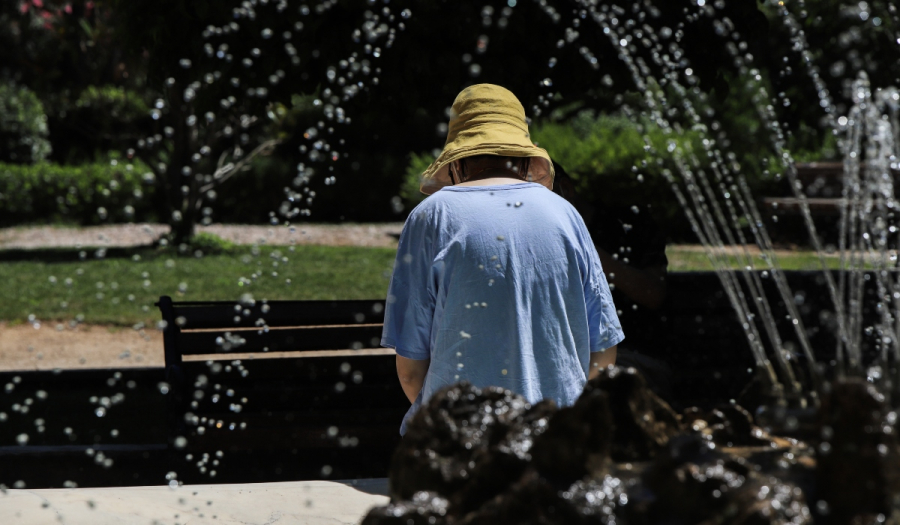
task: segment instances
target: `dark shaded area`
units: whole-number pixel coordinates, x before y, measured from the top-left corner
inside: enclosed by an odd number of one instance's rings
[[[236,365],[220,345],[213,348],[225,360],[183,363],[183,382],[175,383],[160,369],[110,371],[0,372],[0,386],[11,385],[7,406],[29,407],[25,413],[6,409],[7,421],[0,421],[0,482],[9,486],[21,479],[30,487],[59,487],[68,479],[84,487],[166,483],[165,474],[174,469],[184,482],[215,483],[386,476],[399,438],[398,426],[409,405],[399,386],[393,356],[314,357],[243,360]],[[643,388],[643,380],[631,371],[621,370],[592,384],[577,405],[557,411],[547,404],[529,408],[508,393],[496,392],[473,407],[466,399],[444,400],[441,419],[427,423],[454,445],[442,445],[427,433],[395,461],[417,465],[416,476],[430,476],[435,488],[449,483],[473,489],[456,497],[444,496],[456,508],[476,508],[505,489],[497,480],[516,481],[531,468],[559,491],[586,477],[617,472],[616,459],[640,464],[666,448],[665,439],[671,436],[672,412]],[[680,424],[685,431],[704,435],[721,447],[753,447],[772,440],[752,427],[748,414],[767,415],[772,431],[790,432],[813,443],[820,433],[812,411],[795,410],[767,411],[765,389],[754,389],[753,361],[740,327],[714,273],[671,273],[669,299],[661,313],[666,331],[643,331],[625,325],[627,337],[643,338],[671,363],[675,379],[673,406],[683,413]],[[834,348],[828,298],[821,275],[811,272],[787,272],[801,316],[820,359],[827,360]],[[185,315],[184,327],[211,327],[204,312],[245,330],[264,314],[262,302],[242,306],[239,324],[234,324],[235,302],[214,304],[198,303],[195,314]],[[356,313],[367,323],[376,322],[375,301],[351,303],[344,324],[356,324]],[[798,462],[769,447],[756,460],[773,468]],[[180,408],[171,421],[166,404],[181,390],[184,404],[197,399],[198,408]],[[762,280],[777,317],[785,315],[768,280]],[[88,447],[115,461],[108,469],[96,463]],[[95,415],[105,396],[109,404],[119,392],[125,399],[107,407],[103,418]],[[877,445],[893,446],[887,437],[874,437],[868,450],[880,453]],[[313,307],[313,320],[329,316],[326,302]],[[274,300],[266,313],[289,324],[290,314],[281,316]],[[410,497],[423,488],[403,483],[403,497]],[[867,423],[876,433],[889,411]],[[845,419],[834,419],[833,429],[854,426]],[[178,435],[188,439],[184,449],[173,448]],[[210,455],[203,474],[198,468],[204,453]],[[168,381],[169,393],[162,395],[158,383]],[[28,443],[19,446],[17,436],[28,434]],[[785,337],[794,327],[783,319]],[[473,424],[462,427],[453,422],[463,418]],[[640,322],[628,313],[622,322]],[[44,432],[38,432],[37,419],[43,419]],[[879,403],[858,402],[881,410]],[[198,419],[184,420],[186,410]],[[749,412],[732,405],[737,399]],[[490,428],[488,420],[503,422]]]
[[[399,441],[397,423],[405,412],[405,399],[398,385],[392,356],[361,356],[354,358],[330,357],[263,359],[249,361],[185,362],[184,380],[204,392],[203,405],[186,416],[189,434],[172,427],[167,411],[167,400],[173,395],[163,369],[97,370],[72,370],[56,372],[0,372],[0,384],[15,385],[5,395],[10,404],[29,407],[25,412],[9,411],[0,426],[0,483],[10,487],[20,479],[29,488],[62,487],[65,481],[74,481],[80,486],[126,486],[167,484],[166,473],[176,471],[178,481],[186,483],[245,483],[315,479],[341,479],[385,477],[391,453]],[[355,372],[366,380],[357,384],[350,379]],[[28,434],[27,443],[19,444],[18,435]],[[337,382],[346,385],[341,392],[335,388]],[[40,418],[42,430],[34,423]]]
[[[857,514],[878,515],[890,515],[895,507],[897,494],[900,494],[900,448],[896,431],[897,414],[888,404],[884,396],[875,386],[860,379],[851,379],[835,384],[824,398],[818,419],[820,431],[816,473],[819,496],[829,503],[828,521],[832,523],[845,523]]]

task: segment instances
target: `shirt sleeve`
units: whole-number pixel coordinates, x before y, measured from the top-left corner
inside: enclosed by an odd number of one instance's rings
[[[596,249],[588,234],[584,247],[584,252],[587,258],[584,288],[589,326],[590,352],[599,352],[618,344],[625,339],[606,278]]]
[[[386,301],[384,326],[381,343],[385,347],[394,348],[399,356],[422,361],[430,358],[431,332],[435,307],[435,291],[431,277],[432,257],[431,239],[435,228],[429,228],[428,214],[417,207],[410,215],[402,230]]]

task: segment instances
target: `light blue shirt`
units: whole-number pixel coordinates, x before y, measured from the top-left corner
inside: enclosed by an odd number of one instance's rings
[[[590,354],[614,346],[624,338],[599,257],[580,215],[567,201],[537,183],[518,183],[505,185],[445,187],[421,203],[410,213],[402,232],[387,299],[382,345],[409,359],[431,360],[422,390],[403,420],[400,432],[405,435],[407,422],[422,404],[443,387],[465,380],[478,387],[499,386],[521,394],[532,404],[549,397],[560,406],[572,405],[582,391],[588,375]]]

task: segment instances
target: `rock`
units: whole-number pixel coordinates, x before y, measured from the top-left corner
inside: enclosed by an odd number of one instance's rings
[[[596,478],[584,480],[579,480],[562,493],[563,499],[573,505],[581,523],[586,525],[599,524],[615,524],[617,511],[620,505],[627,503],[626,486],[622,479],[612,475],[607,475],[600,478]]]
[[[458,525],[532,525],[577,525],[581,523],[576,506],[562,497],[561,493],[550,483],[532,470],[527,472],[521,479],[506,490],[460,520]]]
[[[829,522],[849,522],[853,517],[865,514],[890,514],[900,494],[900,453],[897,434],[897,413],[890,409],[883,395],[871,384],[860,378],[853,378],[834,383],[823,399],[819,412],[820,440],[816,449],[816,478],[818,482],[818,497],[826,504],[816,506],[826,508]]]
[[[598,388],[586,388],[573,406],[560,409],[550,420],[547,430],[536,439],[532,452],[533,466],[544,476],[560,487],[564,487],[587,476],[600,477],[606,472],[610,459],[613,437],[613,422],[607,392]]]
[[[629,490],[628,504],[621,510],[625,522],[638,525],[663,523],[676,524],[712,523],[719,524],[811,524],[811,515],[803,493],[797,486],[756,472],[753,465],[738,457],[723,453],[715,449],[715,445],[701,435],[681,435],[671,440],[665,452],[660,454],[642,475],[642,483]]]
[[[523,397],[506,390],[494,387],[479,389],[467,383],[460,383],[437,392],[410,421],[407,433],[395,453],[390,472],[390,497],[395,501],[409,498],[418,491],[431,491],[449,500],[453,514],[462,515],[505,490],[522,475],[530,461],[533,442],[547,427],[549,418],[556,410],[554,402],[545,401],[532,406]]]
[[[653,458],[657,452],[663,449],[670,438],[681,432],[682,428],[677,415],[668,404],[650,391],[641,375],[633,368],[610,367],[600,372],[599,376],[588,382],[582,397],[597,389],[606,393],[612,417],[613,432],[611,450],[611,456],[616,462],[629,461],[645,461]]]
[[[447,522],[446,518],[448,506],[448,501],[434,493],[422,491],[415,494],[410,501],[392,502],[388,505],[371,509],[360,525],[443,525]]]
[[[742,447],[771,446],[771,440],[764,438],[765,434],[761,429],[755,428],[752,422],[752,416],[744,409],[737,405],[723,405],[711,410],[703,410],[696,407],[687,408],[683,413],[681,420],[686,428],[707,436],[719,446],[732,447]]]

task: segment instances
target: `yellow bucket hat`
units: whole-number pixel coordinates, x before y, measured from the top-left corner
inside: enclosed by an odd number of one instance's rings
[[[420,191],[428,195],[453,184],[449,174],[449,163],[468,157],[479,155],[492,155],[512,157],[532,157],[525,179],[532,182],[537,182],[552,190],[554,171],[549,155],[545,150],[534,145],[531,140],[523,106],[512,92],[500,86],[489,84],[479,84],[465,88],[456,98],[453,104],[447,139],[441,155],[426,169],[422,176]]]

